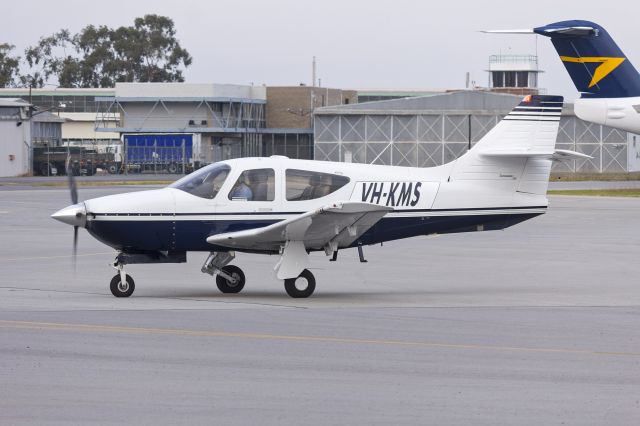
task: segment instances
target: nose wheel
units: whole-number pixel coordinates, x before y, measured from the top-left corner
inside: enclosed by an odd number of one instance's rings
[[[295,298],[306,298],[312,295],[315,289],[315,277],[308,269],[304,269],[300,275],[297,278],[285,279],[284,283],[286,292],[290,297]]]
[[[112,279],[110,283],[110,289],[112,294],[116,297],[129,297],[134,292],[135,288],[135,284],[133,279],[130,275],[124,274],[125,278],[123,281],[122,276],[123,274],[117,273]]]

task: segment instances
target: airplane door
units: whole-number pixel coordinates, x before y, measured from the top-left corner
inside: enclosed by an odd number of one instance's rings
[[[281,182],[280,170],[272,167],[256,167],[238,171],[230,176],[230,184],[226,185],[216,204],[216,215],[219,219],[218,224],[223,226],[225,230],[218,229],[218,232],[229,232],[261,226],[272,223],[282,207]]]

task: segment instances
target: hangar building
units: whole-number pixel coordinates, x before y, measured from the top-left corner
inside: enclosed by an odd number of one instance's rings
[[[460,156],[478,141],[521,100],[522,96],[475,90],[464,90],[424,96],[318,108],[314,114],[314,159],[319,160],[353,162],[416,167],[428,167],[444,164]],[[585,122],[575,116],[572,104],[565,104],[561,120],[557,143],[558,149],[570,149],[590,155],[594,159],[574,160],[568,163],[555,163],[554,172],[623,172],[640,170],[640,137],[617,129]]]

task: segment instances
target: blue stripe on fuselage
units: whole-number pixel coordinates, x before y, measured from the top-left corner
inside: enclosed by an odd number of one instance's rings
[[[95,238],[106,244],[119,250],[132,251],[209,251],[217,249],[206,242],[206,238],[212,235],[262,227],[278,222],[278,219],[253,220],[215,220],[212,216],[212,220],[145,220],[141,218],[134,220],[121,220],[115,221],[94,219],[88,223],[87,229]],[[473,215],[408,217],[384,217],[364,234],[354,243],[369,244],[436,233],[450,233],[476,231],[478,225],[483,225],[483,230],[496,230],[503,229],[541,214],[527,213],[497,214],[493,213]]]

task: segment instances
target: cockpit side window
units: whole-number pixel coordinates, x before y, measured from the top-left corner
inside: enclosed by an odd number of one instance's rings
[[[207,199],[211,199],[215,198],[226,179],[231,169],[227,164],[216,163],[203,168],[180,179],[169,186],[174,188],[179,189],[196,196]]]
[[[235,201],[273,201],[275,198],[275,173],[273,169],[268,168],[260,169],[246,170],[241,174],[229,193],[228,199]]]
[[[286,169],[286,197],[287,201],[299,201],[316,199],[323,197],[332,193],[349,183],[350,179],[344,176],[333,174],[302,170],[292,169]]]

